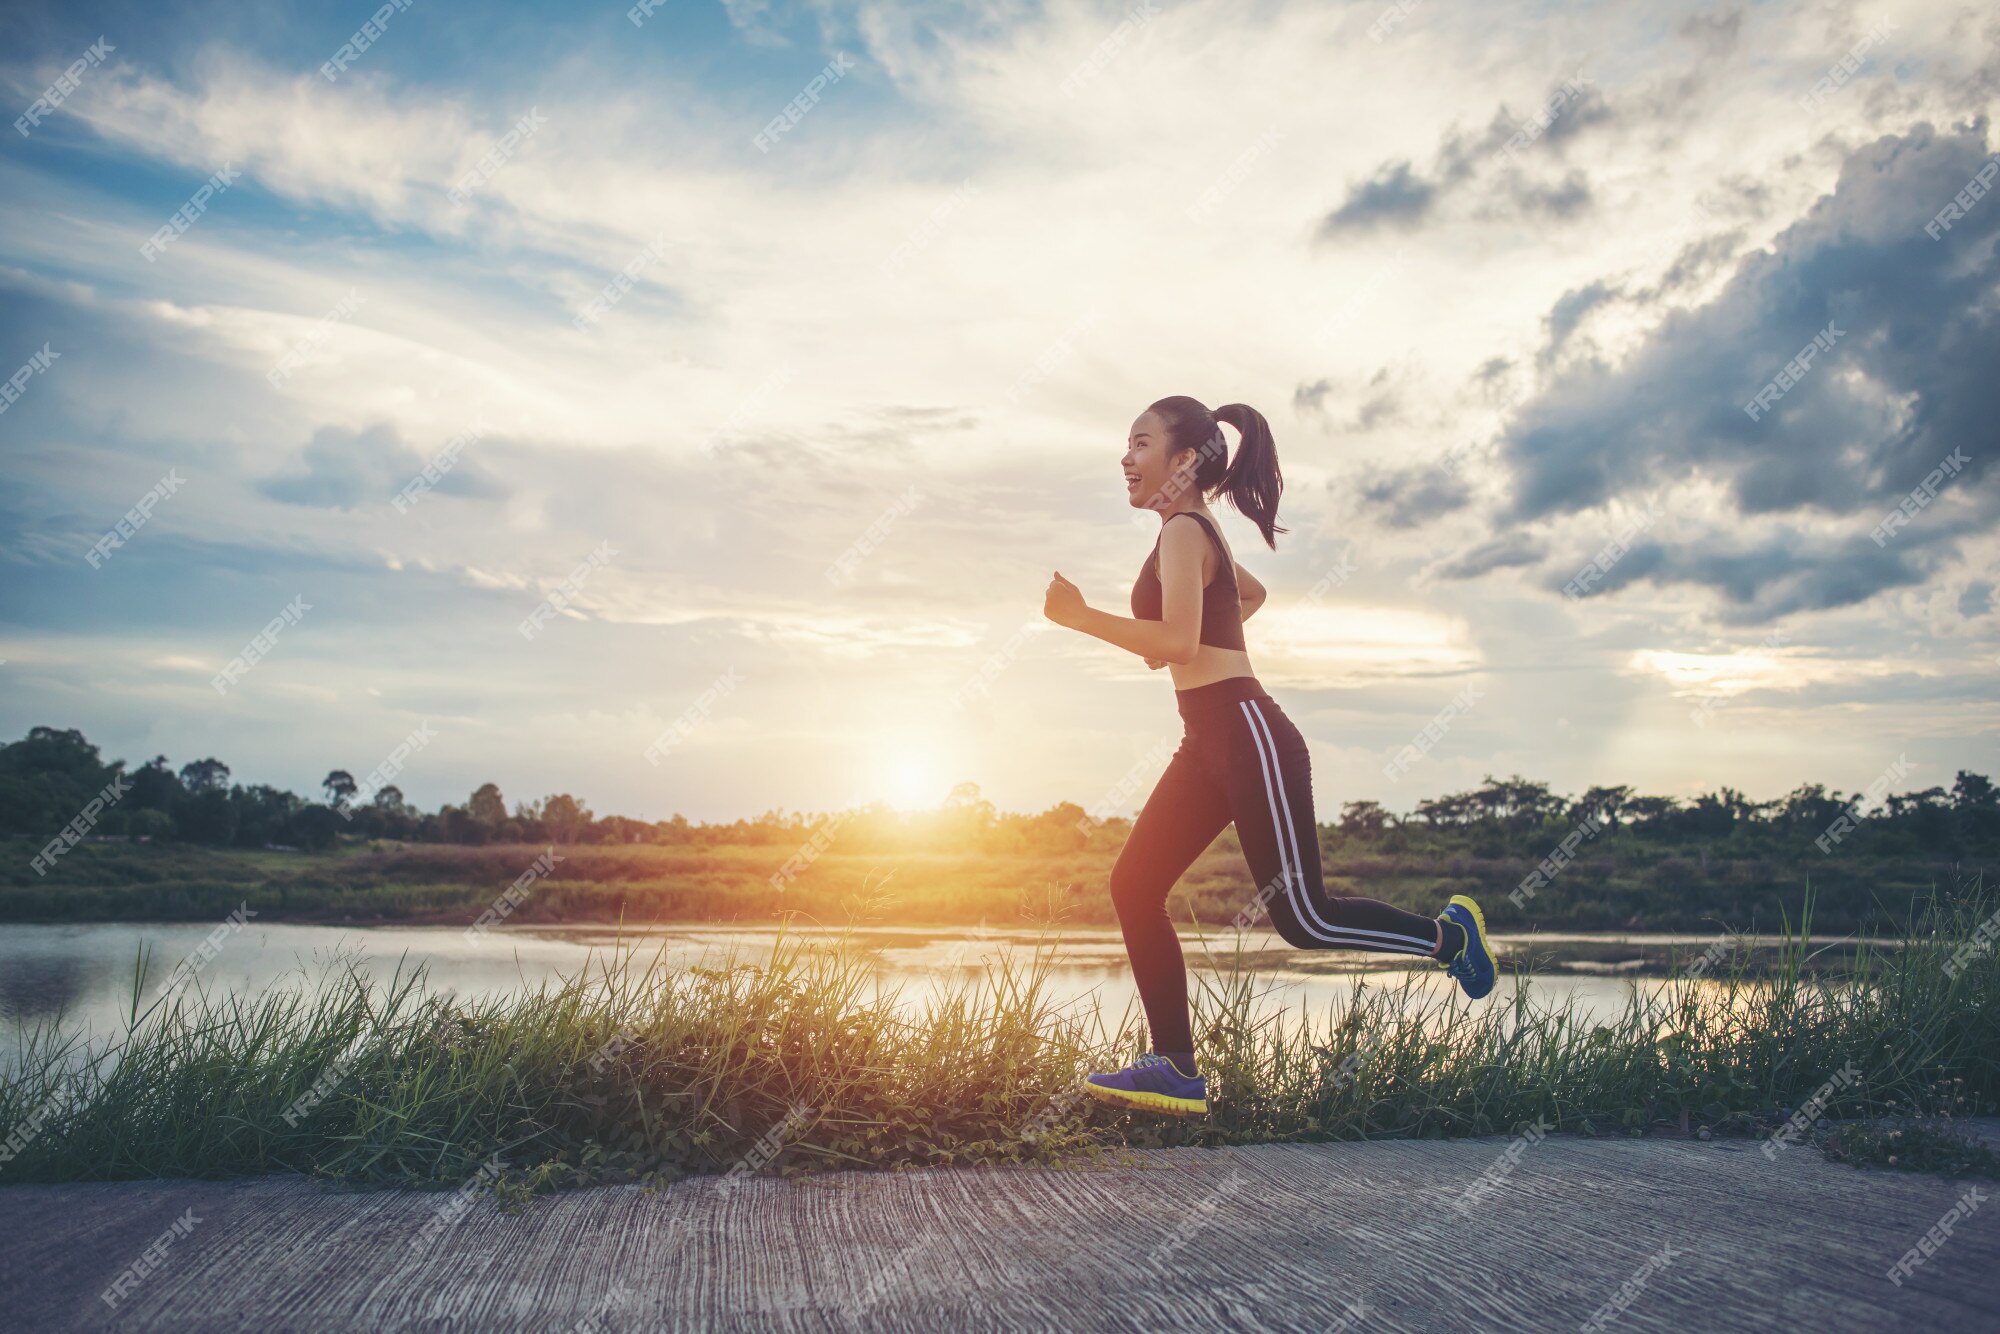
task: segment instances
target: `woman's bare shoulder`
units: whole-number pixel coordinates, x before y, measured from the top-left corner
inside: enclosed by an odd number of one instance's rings
[[[1192,511],[1184,511],[1168,517],[1161,536],[1159,551],[1164,554],[1172,553],[1177,560],[1188,560],[1200,569],[1203,584],[1210,582],[1220,570],[1220,554],[1200,520]],[[1182,514],[1186,514],[1198,521],[1184,524],[1172,522]]]

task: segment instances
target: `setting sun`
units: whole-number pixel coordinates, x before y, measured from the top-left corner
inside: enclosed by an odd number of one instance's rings
[[[945,793],[945,783],[936,757],[928,746],[921,742],[903,741],[885,750],[877,772],[875,785],[878,795],[896,808],[904,810],[931,809],[941,804]]]

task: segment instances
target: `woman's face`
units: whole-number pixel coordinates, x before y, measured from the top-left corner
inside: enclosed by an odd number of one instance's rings
[[[1128,502],[1133,508],[1162,509],[1193,486],[1191,477],[1196,451],[1183,450],[1175,460],[1169,458],[1170,444],[1166,424],[1157,414],[1149,410],[1134,421],[1128,439],[1128,446],[1121,460],[1128,492]]]

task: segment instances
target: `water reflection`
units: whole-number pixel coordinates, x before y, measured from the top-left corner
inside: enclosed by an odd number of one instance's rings
[[[385,983],[400,969],[424,965],[433,990],[475,999],[508,995],[578,973],[760,962],[768,957],[777,935],[768,927],[672,926],[619,933],[599,926],[501,929],[470,940],[457,928],[413,927],[357,928],[253,923],[226,937],[197,977],[206,992],[248,995],[326,975],[327,969],[352,963],[365,977]],[[180,961],[195,953],[215,928],[209,925],[95,924],[0,927],[0,1037],[10,1053],[22,1032],[55,1022],[101,1037],[121,1033],[131,1003],[134,968],[142,947],[151,953],[140,1008],[157,998]],[[987,929],[944,932],[879,927],[846,933],[872,962],[877,992],[919,1006],[953,979],[976,975],[999,957],[1025,958],[1039,939],[1032,931]],[[1399,985],[1412,966],[1400,956],[1295,952],[1267,930],[1243,933],[1244,960],[1254,971],[1263,1008],[1307,1014],[1319,1023],[1361,983]],[[1099,1012],[1110,1025],[1139,1011],[1120,936],[1114,929],[1065,929],[1049,982],[1055,999],[1070,1010]],[[1592,1017],[1608,1019],[1624,1011],[1633,996],[1663,987],[1661,978],[1553,973],[1535,978],[1533,995],[1538,1005],[1573,1001]],[[1197,972],[1230,966],[1238,938],[1225,931],[1202,940],[1184,938],[1189,963]],[[1590,944],[1704,944],[1695,937],[1579,937]],[[1419,966],[1415,984],[1446,996],[1455,988],[1435,967]],[[830,941],[836,933],[800,930],[789,936]],[[1507,1002],[1513,982],[1504,978],[1491,1003]]]
[[[101,989],[102,970],[94,960],[72,954],[53,956],[4,957],[0,965],[0,1021],[22,1028],[38,1021],[54,1021],[67,1011],[75,1011],[87,994]]]

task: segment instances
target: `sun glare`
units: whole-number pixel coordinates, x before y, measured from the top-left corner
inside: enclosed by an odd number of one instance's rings
[[[1803,682],[1799,669],[1779,655],[1753,648],[1734,652],[1706,654],[1644,649],[1634,654],[1631,663],[1633,669],[1665,678],[1678,692],[1733,695],[1760,688],[1800,686]]]
[[[915,743],[903,743],[890,750],[884,757],[877,784],[881,796],[898,810],[930,809],[941,805],[945,795],[936,758],[929,750]]]

